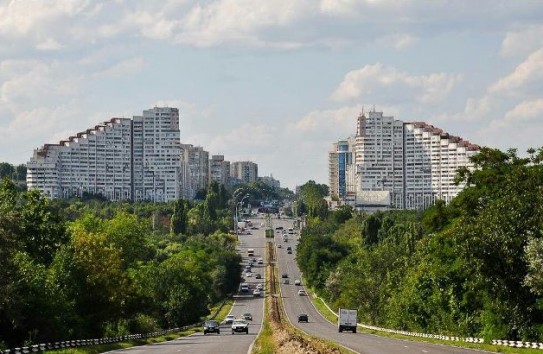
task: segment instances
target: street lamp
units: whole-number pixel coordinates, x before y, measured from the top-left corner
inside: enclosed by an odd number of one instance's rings
[[[251,195],[247,194],[242,198],[240,202],[236,203],[235,214],[235,225],[234,225],[236,233],[237,239],[239,236],[238,225],[239,217],[238,204],[241,208],[243,205],[243,201]]]

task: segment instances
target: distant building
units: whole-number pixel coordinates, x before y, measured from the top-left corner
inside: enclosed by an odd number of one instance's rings
[[[181,162],[183,178],[182,191],[183,189],[182,195],[184,199],[193,199],[199,189],[206,189],[209,183],[209,152],[203,149],[203,147],[198,146],[194,146],[190,144],[182,144],[181,147]]]
[[[258,175],[258,166],[256,163],[249,161],[237,161],[231,163],[230,168],[230,176],[239,180],[243,183],[256,182]]]
[[[157,107],[143,111],[143,115],[130,118],[114,118],[61,141],[57,144],[47,144],[36,150],[28,163],[27,184],[29,189],[37,189],[50,198],[66,198],[74,196],[80,196],[84,193],[99,194],[110,200],[141,200],[164,201],[175,200],[180,196],[181,173],[180,168],[179,113],[177,108]]]
[[[333,149],[329,154],[329,166],[330,190],[348,203],[353,198],[349,193],[349,175],[347,165],[349,153],[354,148],[354,160],[356,181],[355,206],[368,211],[390,208],[403,209],[419,209],[428,207],[439,199],[450,202],[465,186],[453,184],[456,170],[460,167],[474,168],[468,158],[479,151],[478,146],[423,122],[411,122],[405,123],[392,117],[384,116],[382,112],[371,111],[366,114],[362,112],[357,119],[357,129],[354,146],[350,145],[347,140],[335,143]],[[343,187],[343,175],[345,175],[345,187]]]
[[[258,180],[261,181],[270,187],[275,190],[279,190],[280,188],[280,181],[273,178],[273,176],[261,176],[263,177],[258,177]]]
[[[329,153],[329,180],[330,196],[335,196],[344,200],[349,195],[355,196],[356,190],[356,168],[354,156],[355,154],[355,140],[353,137],[334,143],[332,149]]]
[[[224,160],[224,155],[212,155],[209,166],[210,170],[209,174],[210,182],[214,181],[224,185],[228,185],[228,180],[230,176],[230,162]]]

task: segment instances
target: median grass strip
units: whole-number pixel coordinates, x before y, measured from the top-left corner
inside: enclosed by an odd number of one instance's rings
[[[304,333],[291,325],[287,319],[280,294],[280,287],[275,266],[275,255],[272,243],[268,243],[267,246],[268,265],[266,270],[267,276],[268,296],[266,304],[266,322],[263,330],[256,342],[252,352],[253,354],[283,353],[287,354],[310,353],[337,354],[344,354],[352,352],[332,342],[310,336]]]
[[[399,339],[404,340],[421,342],[439,344],[450,346],[482,350],[491,352],[502,353],[531,354],[541,354],[543,351],[539,349],[508,347],[482,343],[483,344],[454,341],[446,341],[437,339],[408,336],[364,328],[365,327],[358,326],[358,331],[364,333],[372,334],[384,337]],[[337,316],[325,305],[323,300],[315,294],[314,289],[310,289],[312,294],[311,299],[317,310],[327,319],[333,323],[337,323]]]

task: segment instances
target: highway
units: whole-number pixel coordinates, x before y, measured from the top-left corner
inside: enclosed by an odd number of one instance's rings
[[[221,334],[205,334],[201,332],[174,340],[155,344],[133,347],[121,350],[112,351],[109,353],[154,353],[158,354],[175,353],[205,354],[212,353],[223,353],[234,354],[247,353],[258,334],[262,325],[264,306],[264,297],[253,298],[252,292],[257,283],[262,283],[265,287],[265,264],[260,265],[256,264],[253,267],[253,274],[260,273],[263,279],[255,279],[254,275],[241,281],[249,282],[250,288],[250,295],[235,296],[235,301],[231,314],[240,317],[247,312],[253,314],[253,320],[249,321],[249,334],[240,333],[232,334],[230,325],[221,324]],[[264,219],[251,219],[260,230],[249,230],[253,235],[239,235],[239,250],[243,258],[242,265],[246,265],[248,260],[247,249],[252,247],[255,251],[255,258],[265,258],[265,233],[264,228],[260,228],[260,224]]]
[[[337,324],[331,323],[320,315],[311,302],[308,296],[298,296],[298,289],[305,289],[303,282],[300,286],[293,285],[296,278],[301,280],[301,275],[295,260],[297,239],[298,235],[289,235],[288,241],[284,243],[281,232],[275,231],[275,239],[278,268],[277,274],[288,273],[289,284],[284,284],[281,278],[281,291],[287,315],[292,324],[303,331],[315,337],[323,338],[333,341],[358,353],[370,354],[421,353],[450,354],[467,353],[471,354],[482,351],[467,349],[444,345],[395,339],[362,333],[338,332]],[[280,226],[285,228],[292,227],[292,220],[284,219],[278,220],[274,218],[274,228]],[[309,323],[297,323],[297,315],[303,312],[309,316]],[[293,254],[287,254],[287,246],[292,246]],[[281,243],[281,248],[276,247]]]

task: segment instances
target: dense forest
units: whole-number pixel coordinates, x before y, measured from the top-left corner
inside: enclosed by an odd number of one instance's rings
[[[308,226],[303,232],[297,254],[297,260],[309,284],[334,307],[358,308],[360,322],[391,328],[422,332],[501,339],[543,340],[543,150],[529,150],[526,158],[520,158],[515,150],[504,152],[484,147],[472,160],[477,168],[473,172],[463,169],[458,172],[457,180],[467,183],[467,187],[448,206],[439,201],[425,211],[391,211],[365,215],[354,213],[347,207],[326,213],[317,200],[305,197],[305,202],[313,213],[308,219]],[[313,195],[318,192],[314,185],[310,188]]]
[[[91,338],[149,332],[159,328],[170,328],[198,322],[208,313],[211,306],[218,303],[237,290],[241,275],[241,256],[235,251],[236,239],[230,231],[233,226],[233,213],[236,197],[214,182],[208,189],[199,192],[199,199],[191,202],[182,199],[171,203],[113,203],[96,196],[84,195],[82,199],[66,200],[47,200],[36,191],[23,191],[10,179],[4,178],[0,184],[0,348],[60,340]],[[251,193],[251,202],[261,197],[279,198],[275,192],[259,183],[237,186],[236,194]]]

